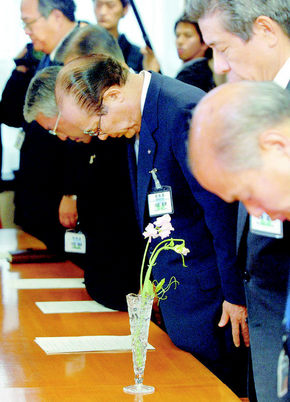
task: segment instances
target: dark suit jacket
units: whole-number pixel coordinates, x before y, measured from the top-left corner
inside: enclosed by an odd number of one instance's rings
[[[1,101],[8,103],[8,101],[12,102],[15,95],[10,92],[16,86],[12,83],[17,79],[20,95],[19,99],[15,105],[15,109],[11,104],[12,109],[15,113],[16,126],[20,123],[25,132],[25,138],[20,153],[20,165],[19,170],[16,174],[15,209],[15,222],[19,225],[26,231],[34,235],[44,241],[48,247],[60,252],[64,251],[64,228],[60,225],[58,215],[58,207],[63,194],[64,180],[64,167],[67,150],[66,143],[51,135],[39,125],[35,122],[29,124],[24,121],[23,112],[23,107],[26,91],[32,76],[31,72],[36,72],[30,68],[27,74],[20,73],[15,70],[9,80],[3,93],[6,98]],[[54,64],[44,56],[40,61],[36,71],[40,70],[46,66]],[[69,36],[73,34],[79,25],[78,24]]]
[[[177,75],[176,79],[197,87],[207,92],[215,87],[212,70],[210,68],[208,64],[208,60],[205,58],[201,58],[194,60],[192,60],[184,64],[184,65]]]
[[[168,293],[168,300],[160,302],[166,328],[173,342],[181,348],[191,352],[203,359],[215,360],[220,357],[220,344],[217,327],[222,302],[225,298],[231,303],[244,304],[243,286],[236,268],[235,247],[236,215],[236,205],[227,204],[214,195],[204,190],[193,177],[187,166],[186,144],[192,109],[204,94],[201,90],[171,78],[152,73],[142,118],[137,173],[136,164],[131,152],[130,167],[132,184],[135,191],[135,200],[141,232],[149,222],[156,220],[148,217],[147,195],[153,188],[152,178],[149,171],[156,167],[158,177],[162,185],[169,185],[172,189],[174,205],[174,213],[172,217],[172,224],[175,229],[172,237],[184,239],[191,253],[186,256],[187,269],[183,267],[180,256],[173,252],[162,252],[158,258],[153,274],[155,279],[159,280],[165,277],[167,283],[171,276],[175,276],[180,283],[176,290],[171,289]],[[157,244],[154,240],[149,251]]]
[[[244,206],[240,202],[238,217],[237,244],[238,262],[244,274],[248,313],[253,371],[258,402],[279,401],[276,390],[277,382],[277,363],[282,344],[283,327],[282,322],[285,308],[290,261],[289,249],[290,239],[290,222],[283,222],[284,235],[282,240],[250,233],[249,228],[249,216]],[[288,400],[286,396],[281,401]]]
[[[125,60],[129,67],[131,67],[134,71],[139,72],[143,70],[143,56],[141,52],[140,53],[140,48],[133,44],[129,42],[124,34],[121,34],[118,38],[118,43],[122,51]]]
[[[67,188],[68,194],[78,194],[77,205],[80,228],[86,237],[86,254],[78,256],[77,262],[84,270],[84,276],[86,288],[91,297],[102,304],[114,309],[127,311],[126,294],[133,292],[138,294],[139,288],[139,274],[144,248],[144,241],[139,230],[135,213],[128,169],[127,148],[127,138],[114,139],[110,138],[103,142],[97,138],[93,138],[89,144],[71,142],[72,151],[69,156],[73,159],[69,165],[75,169],[70,171],[69,178],[73,181]]]

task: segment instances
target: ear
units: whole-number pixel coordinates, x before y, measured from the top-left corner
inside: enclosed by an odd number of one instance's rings
[[[113,86],[106,90],[104,94],[103,95],[103,101],[105,104],[109,104],[116,101],[121,103],[122,102],[124,98],[122,92],[119,87],[115,86]]]
[[[262,39],[268,43],[269,47],[273,47],[277,44],[278,40],[277,24],[271,18],[262,15],[257,18],[254,22],[253,27],[253,33],[260,36]]]
[[[63,14],[60,10],[56,9],[53,9],[50,15],[52,15],[55,19],[57,21],[61,21],[59,20],[63,19],[64,15]]]
[[[270,130],[266,131],[260,135],[259,139],[259,143],[262,150],[263,151],[274,151],[279,153],[285,155],[290,158],[290,138],[287,136],[282,134],[282,132],[272,129],[274,130]]]

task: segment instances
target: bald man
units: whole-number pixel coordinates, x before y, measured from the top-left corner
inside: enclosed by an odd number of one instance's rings
[[[241,200],[251,215],[260,216],[264,211],[273,219],[290,220],[290,92],[283,89],[273,82],[256,82],[244,81],[239,83],[225,84],[215,89],[203,98],[194,112],[189,141],[189,157],[191,169],[195,176],[202,186],[228,202]],[[259,401],[289,401],[289,393],[280,400],[277,395],[277,383],[281,377],[277,376],[277,364],[282,345],[282,337],[285,330],[282,324],[286,300],[286,290],[289,268],[283,261],[289,260],[289,236],[284,232],[284,238],[277,239],[275,253],[270,260],[271,264],[265,264],[265,257],[269,260],[270,256],[264,253],[260,265],[256,264],[251,267],[250,278],[245,281],[249,322],[250,337],[255,383]],[[287,320],[286,331],[290,332],[290,321]],[[253,254],[255,249],[248,247],[248,254]],[[267,226],[269,221],[266,216],[263,223]]]

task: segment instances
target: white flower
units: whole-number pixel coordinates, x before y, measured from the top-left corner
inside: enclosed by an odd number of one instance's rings
[[[150,238],[151,241],[151,238],[157,238],[158,236],[158,232],[157,230],[152,223],[149,223],[145,229],[145,231],[143,233],[144,238]]]
[[[173,250],[177,253],[182,255],[185,256],[191,251],[185,247],[181,244],[180,244],[173,246]]]

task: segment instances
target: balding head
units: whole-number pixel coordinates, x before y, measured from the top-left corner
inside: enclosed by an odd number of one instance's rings
[[[290,175],[290,93],[272,82],[250,82],[244,81],[235,83],[227,83],[213,90],[203,98],[195,110],[191,126],[189,142],[189,159],[191,170],[199,182],[208,190],[215,193],[227,201],[232,201],[239,198],[238,192],[234,191],[237,179],[245,178],[244,172],[261,172],[268,162],[278,165],[284,157],[285,166],[289,164],[289,177]]]
[[[290,119],[289,92],[284,90],[272,82],[260,82],[244,81],[235,83],[227,83],[216,88],[203,98],[195,110],[192,123],[190,139],[190,155],[194,165],[193,169],[197,169],[205,154],[209,153],[227,169],[234,171],[260,167],[260,134]]]

